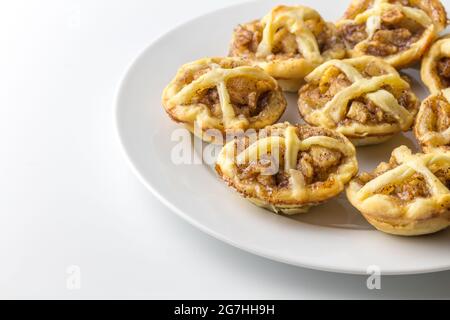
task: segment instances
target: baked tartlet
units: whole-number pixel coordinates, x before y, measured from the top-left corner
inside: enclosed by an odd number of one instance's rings
[[[335,26],[324,21],[318,12],[313,9],[302,6],[277,6],[267,15],[263,19],[240,25],[234,31],[230,49],[230,56],[241,57],[249,60],[253,64],[262,68],[278,80],[283,90],[294,92],[298,90],[305,76],[317,66],[327,60],[344,58],[346,54],[345,46],[337,34]]]
[[[414,130],[415,135],[423,151],[426,152],[441,151],[446,152],[450,151],[450,88],[449,88],[430,96],[423,101],[416,119]]]
[[[323,128],[319,128],[302,125],[292,125],[288,123],[283,123],[267,127],[259,132],[258,136],[250,137],[240,137],[226,144],[219,155],[216,166],[216,170],[220,177],[243,196],[258,206],[280,213],[289,215],[305,212],[310,208],[336,196],[343,191],[346,183],[357,174],[358,168],[354,147],[347,138],[336,132]]]
[[[450,36],[445,36],[434,43],[431,48],[424,57],[422,61],[421,72],[421,78],[431,93],[438,93],[439,91],[450,87]]]
[[[367,55],[378,56],[397,68],[402,68],[419,61],[437,36],[447,25],[446,10],[438,0],[353,0],[343,18],[337,24],[337,28],[347,47],[349,55],[353,57]]]
[[[384,142],[400,131],[408,131],[412,125],[420,103],[408,84],[391,65],[378,58],[367,56],[344,60],[331,60],[318,67],[306,77],[306,83],[299,91],[299,98],[298,102],[300,114],[308,124],[333,129],[345,135],[356,145],[368,145]]]
[[[274,123],[282,116],[287,104],[281,89],[276,80],[260,68],[247,65],[242,59],[234,58],[205,58],[182,66],[175,77],[165,89],[162,96],[162,103],[169,116],[175,121],[183,124],[193,133],[207,142],[222,143],[227,134],[234,135],[250,129],[258,130]]]
[[[404,145],[394,150],[389,163],[381,163],[372,173],[363,173],[351,181],[347,189],[347,196],[352,205],[358,209],[371,225],[379,230],[390,234],[408,236],[431,234],[447,228],[450,224],[450,193],[449,189],[450,183],[450,155],[442,152],[436,152],[425,154],[414,154]]]

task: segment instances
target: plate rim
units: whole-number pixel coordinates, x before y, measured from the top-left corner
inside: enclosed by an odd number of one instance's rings
[[[190,18],[190,19],[176,25],[168,31],[164,32],[146,45],[131,61],[125,69],[115,90],[113,110],[114,115],[113,119],[115,132],[115,136],[119,143],[122,155],[125,159],[134,174],[143,185],[165,206],[186,222],[210,236],[227,244],[244,251],[263,258],[292,266],[314,270],[343,274],[356,275],[367,275],[368,273],[358,268],[344,267],[339,266],[331,267],[327,265],[314,262],[309,263],[307,262],[294,261],[280,256],[273,252],[269,253],[248,244],[239,243],[222,234],[217,232],[191,217],[181,209],[174,205],[163,195],[162,195],[152,183],[141,174],[131,156],[126,145],[120,123],[120,100],[124,93],[126,85],[134,70],[150,50],[157,46],[159,42],[169,35],[178,31],[185,26],[197,20],[212,14],[218,13],[226,9],[236,8],[253,3],[259,3],[258,0],[249,0],[235,4],[221,7]],[[382,275],[412,275],[433,273],[446,271],[450,271],[450,265],[444,265],[433,267],[402,270],[388,269],[382,271]]]

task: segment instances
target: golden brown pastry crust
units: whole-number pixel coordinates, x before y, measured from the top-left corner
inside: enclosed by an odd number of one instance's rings
[[[415,135],[420,144],[423,151],[426,152],[442,151],[446,152],[450,152],[450,87],[438,93],[432,95],[423,101],[416,119],[414,130]]]
[[[337,23],[338,30],[346,44],[351,57],[366,55],[372,55],[380,57],[395,67],[400,68],[410,65],[420,60],[423,55],[428,49],[440,31],[446,27],[447,21],[445,9],[439,0],[353,0],[342,20]]]
[[[432,20],[436,27],[438,32],[439,32],[445,29],[447,25],[447,16],[445,8],[442,3],[438,0],[394,0],[388,2],[393,3],[397,3],[406,6],[423,10]],[[347,19],[352,20],[359,14],[360,14],[368,9],[373,6],[375,0],[352,0],[352,1],[349,7],[346,11],[342,19],[343,20]]]
[[[257,205],[273,211],[277,213],[290,214],[305,212],[312,206],[317,205],[337,195],[342,192],[346,183],[356,174],[358,170],[354,147],[343,135],[324,128],[317,128],[304,125],[292,125],[287,123],[270,126],[261,131],[257,137],[244,137],[235,139],[224,146],[217,160],[216,170],[221,178],[246,198]]]
[[[162,98],[162,103],[169,116],[175,121],[183,124],[191,131],[206,141],[221,144],[227,134],[233,135],[249,129],[261,129],[276,122],[282,116],[287,104],[281,89],[276,80],[258,67],[249,66],[242,59],[234,58],[205,58],[182,66],[175,77],[165,89]]]
[[[419,106],[418,99],[412,91],[408,82],[404,80],[394,68],[379,58],[365,56],[363,57],[344,60],[331,60],[318,67],[306,77],[306,83],[299,91],[299,98],[298,102],[300,114],[307,123],[311,125],[324,127],[335,130],[345,135],[356,145],[376,144],[385,141],[400,131],[408,131],[412,125]]]
[[[428,88],[431,93],[439,93],[443,89],[450,87],[450,37],[448,34],[434,43],[428,52],[427,52],[422,61],[421,72],[421,76],[422,80]]]
[[[278,6],[262,19],[241,25],[235,29],[231,43],[230,56],[242,57],[262,68],[278,80],[284,90],[293,92],[297,91],[306,75],[322,62],[331,59],[340,59],[345,57],[346,51],[343,42],[336,35],[335,25],[326,23],[316,11],[310,8],[302,6]]]
[[[444,229],[450,226],[450,192],[448,188],[450,184],[450,155],[442,152],[435,152],[427,154],[414,154],[405,146],[401,146],[393,151],[390,163],[381,163],[372,173],[364,173],[352,180],[347,188],[347,196],[352,205],[357,208],[370,223],[380,231],[396,235],[411,236],[430,234]]]

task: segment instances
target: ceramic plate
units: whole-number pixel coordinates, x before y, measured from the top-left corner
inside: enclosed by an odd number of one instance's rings
[[[312,209],[309,213],[290,218],[277,215],[254,206],[242,198],[218,179],[209,158],[203,159],[205,155],[211,155],[211,149],[189,135],[180,134],[179,126],[170,121],[161,105],[160,98],[163,88],[174,76],[179,66],[202,57],[226,55],[232,31],[237,24],[263,16],[277,2],[269,1],[258,1],[226,8],[197,18],[174,29],[152,44],[134,61],[123,80],[117,97],[116,118],[118,133],[128,159],[141,181],[164,203],[177,214],[208,234],[244,250],[278,261],[304,267],[336,272],[364,274],[369,266],[378,266],[383,274],[407,274],[431,272],[450,269],[450,230],[429,236],[413,238],[405,238],[388,235],[375,231],[347,201],[344,194],[325,204]],[[417,150],[417,146],[412,134],[399,135],[382,145],[357,149],[361,171],[373,169],[379,162],[387,160],[395,146],[404,145]],[[302,4],[316,8],[327,20],[334,21],[343,13],[349,1],[337,1],[319,0],[310,1],[304,0],[284,3]],[[192,140],[190,150],[193,161],[189,164],[180,164],[172,161],[182,138]],[[282,120],[300,122],[294,95],[288,95],[289,106]],[[414,80],[414,90],[422,99],[428,94],[420,82],[417,70],[408,68],[407,72]]]

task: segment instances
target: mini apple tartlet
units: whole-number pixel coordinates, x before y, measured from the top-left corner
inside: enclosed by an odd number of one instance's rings
[[[165,89],[162,98],[162,103],[168,115],[175,121],[182,124],[192,132],[207,142],[222,143],[227,134],[232,135],[250,129],[260,129],[277,122],[284,112],[287,104],[283,93],[276,80],[260,68],[247,65],[243,60],[236,58],[205,58],[182,66],[175,77]]]
[[[447,228],[450,224],[450,165],[450,155],[440,152],[436,152],[425,154],[414,154],[404,145],[394,150],[388,163],[381,163],[373,172],[361,174],[351,181],[347,189],[347,196],[352,205],[358,209],[367,220],[371,224],[380,231],[394,235],[411,236],[430,234]]]
[[[450,89],[446,89],[438,93],[432,95],[423,101],[416,119],[416,123],[414,129],[414,133],[424,152],[430,152],[437,151],[450,152]]]
[[[381,58],[397,68],[402,68],[419,61],[438,35],[447,25],[446,11],[441,2],[437,0],[353,0],[343,19],[336,24],[340,35],[343,38],[351,57],[370,55]]]
[[[299,91],[298,103],[300,114],[307,123],[314,126],[319,126],[338,131],[346,136],[357,146],[376,144],[386,141],[396,134],[402,131],[408,131],[412,126],[419,107],[419,102],[410,86],[391,65],[378,58],[367,56],[344,60],[331,60],[318,67],[306,77],[306,83]]]
[[[305,125],[292,125],[288,123],[284,123],[270,126],[260,131],[256,137],[240,137],[226,144],[219,155],[216,166],[216,170],[220,177],[244,197],[256,205],[278,213],[289,215],[305,212],[310,208],[336,196],[344,190],[344,186],[358,171],[355,149],[348,139],[336,132],[323,128],[312,127]]]
[[[297,92],[305,76],[317,66],[327,60],[344,58],[346,54],[345,45],[338,36],[334,24],[325,22],[318,12],[313,9],[302,6],[277,6],[262,19],[240,25],[235,29],[231,43],[230,56],[241,57],[262,68],[278,80],[284,91]]]
[[[421,78],[431,93],[438,93],[439,91],[450,87],[450,36],[445,36],[434,43],[431,48],[424,57],[422,61],[421,72]]]

